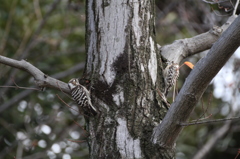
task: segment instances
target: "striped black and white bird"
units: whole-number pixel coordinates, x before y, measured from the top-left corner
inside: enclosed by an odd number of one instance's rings
[[[79,83],[79,79],[75,78],[72,78],[68,83],[68,85],[71,91],[71,94],[74,100],[79,106],[80,110],[82,110],[86,116],[94,116],[98,113],[97,112],[96,108],[92,105],[91,100],[90,93],[85,86],[84,86]]]
[[[173,61],[171,62],[167,62],[167,66],[164,70],[165,86],[165,95],[166,97],[169,91],[172,87],[172,86],[176,87],[175,86],[177,80],[179,76],[179,65],[175,63]],[[173,95],[173,99],[174,101],[175,94],[174,92]],[[175,92],[175,87],[174,89]]]

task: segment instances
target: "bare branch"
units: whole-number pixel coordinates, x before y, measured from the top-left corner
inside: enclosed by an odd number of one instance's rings
[[[239,129],[236,123],[236,125],[231,125],[232,121],[228,121],[221,127],[216,129],[215,132],[209,135],[209,140],[205,144],[200,147],[199,147],[198,151],[193,158],[193,159],[206,158],[207,153],[211,152],[211,150],[215,147],[216,143],[228,133],[231,132],[231,133],[236,131],[236,129],[238,133]],[[239,113],[239,110],[233,109],[234,107],[237,108],[240,106],[240,103],[235,100],[238,98],[238,94],[239,90],[238,87],[235,87],[232,93],[232,99],[230,105],[232,105],[232,107],[231,111],[228,116],[228,118],[230,118],[234,116]],[[234,74],[235,84],[235,86],[239,86],[240,82],[238,79],[240,78],[240,68],[238,64],[238,60],[235,60],[234,63],[235,67],[232,73]]]
[[[216,4],[218,2],[213,2],[205,0],[201,0],[204,2],[210,4]]]
[[[204,157],[207,153],[211,151],[211,149],[220,138],[228,132],[231,124],[231,121],[229,121],[225,123],[221,128],[216,130],[214,134],[209,137],[209,139],[207,143],[203,145],[202,149],[199,150],[201,151],[197,151],[199,152],[193,157],[193,159],[197,159],[204,158]]]
[[[41,91],[41,89],[35,88],[24,87],[18,86],[14,80],[13,78],[12,80],[15,85],[16,86],[0,86],[2,88],[9,88],[22,89],[32,90]]]
[[[41,89],[35,88],[26,87],[16,86],[0,86],[0,88],[9,88],[22,89],[32,90],[41,91]]]
[[[74,140],[66,139],[69,141],[79,143],[83,143],[88,141],[85,140]]]
[[[24,60],[19,61],[17,60],[12,59],[2,56],[0,56],[0,63],[13,67],[23,70],[29,73],[33,76],[38,87],[51,87],[56,89],[61,88],[62,91],[66,93],[70,94],[70,91],[67,84],[54,78],[48,76],[28,62]]]
[[[79,124],[75,121],[73,120],[75,124],[81,128],[84,132],[83,136],[87,137],[89,134],[90,133],[86,130]]]
[[[57,96],[60,101],[61,99],[61,103],[62,102],[69,108],[81,114],[82,113],[68,105],[57,93],[56,96]]]
[[[238,149],[238,152],[234,159],[238,159],[236,158],[238,157],[240,153],[240,149]]]
[[[236,15],[237,9],[238,9],[239,1],[240,0],[236,0],[236,3],[234,8],[233,15]]]
[[[195,120],[192,120],[192,122],[196,122],[208,119],[209,118],[213,115],[211,114],[206,117]],[[204,114],[203,113],[203,115],[204,115]]]
[[[190,56],[201,52],[207,50],[211,48],[214,42],[216,42],[221,35],[236,18],[238,16],[231,16],[225,24],[221,27],[214,26],[211,30],[205,33],[195,36],[195,37],[178,40],[171,44],[163,46],[161,49],[161,53],[164,57],[170,61],[174,61],[174,63],[178,63],[178,64],[185,58]]]
[[[30,89],[32,90],[27,90],[23,91],[12,98],[9,101],[5,102],[1,105],[0,106],[0,113],[2,112],[9,107],[20,100],[24,98],[33,92],[34,90]],[[57,78],[57,79],[65,77],[71,74],[84,68],[84,63],[80,63],[76,65],[65,71],[52,75],[53,78]],[[60,88],[59,85],[58,88]],[[8,85],[7,87],[9,87]]]
[[[229,120],[233,121],[234,120],[240,120],[240,117],[232,117],[232,118],[218,119],[213,120],[201,121],[193,122],[185,123],[181,123],[178,125],[185,126],[195,125],[206,124],[211,124],[220,122],[224,122]]]
[[[171,106],[166,115],[162,121],[154,130],[152,137],[152,142],[162,147],[168,148],[172,148],[179,134],[183,128],[179,123],[185,122],[189,117],[195,106],[202,95],[213,78],[223,66],[235,51],[240,45],[240,16],[235,19],[235,20],[222,35],[217,42],[215,42],[208,54],[197,63],[186,80],[182,88],[175,101]]]
[[[83,62],[78,64],[77,64],[74,66],[64,71],[57,73],[53,75],[50,76],[57,79],[60,79],[70,75],[80,70],[84,69],[85,63]],[[0,96],[0,97],[4,94],[5,94],[8,89],[9,88],[13,86],[8,86],[13,83],[11,80],[8,80],[8,82],[4,84],[7,86],[0,86],[4,89],[1,89]],[[25,94],[25,92],[24,91],[19,94],[21,98],[18,98],[13,101],[18,101],[23,98],[25,97],[33,91],[27,91],[29,92]],[[11,101],[13,98],[11,100],[7,102],[0,106],[0,107],[4,105],[4,106],[6,105],[7,107],[11,105],[8,105],[12,103]],[[24,94],[24,96],[21,96],[21,94]],[[1,110],[0,108],[0,112],[1,114]],[[36,87],[35,89],[37,89]]]

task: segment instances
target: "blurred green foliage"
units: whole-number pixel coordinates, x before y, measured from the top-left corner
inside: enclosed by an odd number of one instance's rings
[[[67,70],[79,63],[84,63],[86,58],[85,49],[85,2],[82,0],[69,1],[65,0],[36,0],[32,1],[28,0],[2,0],[0,6],[0,55],[19,60],[24,59],[31,63],[45,73],[49,75],[53,75]],[[84,120],[82,116],[70,109],[57,98],[56,93],[66,102],[73,106],[75,105],[66,95],[57,91],[49,89],[43,92],[10,88],[0,88],[0,108],[12,101],[7,108],[0,112],[0,158],[8,159],[17,158],[68,158],[70,154],[71,159],[78,158],[88,158],[88,152],[86,142],[70,141],[71,140],[85,140],[85,131],[73,122],[84,124]],[[20,86],[29,87],[35,87],[34,80],[27,73],[4,65],[0,65],[0,86],[14,85],[13,80]],[[62,75],[61,80],[66,82],[73,77],[81,77],[83,68],[81,68],[69,75]],[[23,99],[20,95],[22,95],[27,92]]]

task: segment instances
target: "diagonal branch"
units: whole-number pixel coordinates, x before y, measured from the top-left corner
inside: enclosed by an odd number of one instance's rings
[[[0,63],[13,67],[23,70],[27,72],[33,76],[38,87],[42,87],[40,88],[47,87],[51,87],[56,89],[60,89],[59,88],[64,92],[69,94],[70,91],[67,84],[63,82],[49,76],[45,74],[37,68],[33,66],[33,65],[28,62],[24,60],[19,61],[17,60],[12,59],[2,56],[0,56]]]
[[[222,35],[216,43],[215,42],[208,54],[197,63],[192,71],[186,80],[182,88],[175,101],[171,106],[169,110],[163,120],[161,124],[156,127],[152,135],[152,142],[159,145],[159,146],[168,148],[172,148],[183,127],[178,124],[184,122],[185,122],[189,117],[195,106],[207,87],[210,82],[231,56],[240,45],[240,16],[235,19],[235,20]]]
[[[198,150],[194,156],[193,159],[206,158],[206,156],[209,152],[213,151],[212,150],[218,142],[220,140],[227,134],[228,134],[230,130],[234,132],[233,128],[237,126],[237,125],[230,124],[234,122],[230,121],[227,121],[229,122],[225,122],[221,127],[216,129],[212,134],[209,134],[209,137],[210,136],[208,141],[200,147],[199,146]],[[237,109],[236,111],[236,108],[239,108],[240,104],[237,100],[239,98],[238,95],[239,90],[238,87],[235,87],[233,90],[232,95],[232,99],[229,104],[230,104],[232,108],[230,114],[229,112],[228,118],[230,118],[234,116],[239,113]],[[240,84],[240,81],[238,80],[240,77],[240,71],[239,64],[239,60],[235,60],[234,63],[235,67],[233,71],[234,75],[235,82],[235,86],[237,86]],[[239,130],[239,128],[236,129]]]
[[[174,61],[174,63],[179,63],[185,58],[190,56],[201,52],[209,49],[212,47],[213,43],[217,41],[221,35],[230,25],[236,18],[236,16],[231,16],[228,20],[223,26],[219,27],[215,26],[209,31],[196,36],[195,37],[178,40],[177,40],[171,44],[163,46],[161,49],[161,53],[164,57],[170,61]]]
[[[3,103],[4,104],[0,105],[0,114],[5,110],[11,106],[15,103],[26,97],[34,91],[35,90],[25,90],[21,92],[15,96],[11,98],[12,99],[8,101]],[[52,75],[53,78],[60,79],[72,74],[78,71],[83,69],[84,67],[84,63],[80,63],[72,67],[65,71]],[[57,87],[60,88],[60,86]]]
[[[234,8],[233,15],[235,15],[238,9],[239,4],[239,0],[236,0],[236,3]]]

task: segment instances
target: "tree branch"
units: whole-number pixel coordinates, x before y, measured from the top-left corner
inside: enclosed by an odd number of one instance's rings
[[[166,115],[162,121],[162,123],[157,126],[154,130],[152,137],[152,142],[159,145],[159,146],[168,148],[172,148],[183,127],[178,124],[184,122],[189,118],[189,117],[194,108],[198,101],[201,97],[208,85],[213,78],[223,66],[230,57],[240,45],[240,15],[228,28],[222,35],[219,39],[212,47],[208,54],[197,63],[186,80],[182,88],[175,101],[171,106],[169,110]]]
[[[195,125],[206,124],[210,124],[214,123],[223,122],[230,120],[232,121],[235,120],[240,120],[240,117],[232,117],[230,118],[221,119],[209,120],[201,121],[191,122],[185,123],[181,123],[178,125],[185,126]]]
[[[25,90],[21,92],[9,100],[10,101],[5,102],[1,105],[0,106],[0,113],[1,113],[6,109],[13,105],[15,103],[24,98],[33,92],[35,90]],[[72,74],[75,72],[79,71],[79,70],[83,69],[85,64],[84,63],[80,63],[72,67],[65,71],[52,75],[53,78],[60,79]]]
[[[214,26],[211,30],[205,33],[195,36],[195,37],[178,40],[171,44],[163,46],[161,49],[161,53],[164,57],[170,61],[174,61],[174,63],[179,63],[185,58],[190,56],[201,52],[211,48],[214,42],[216,42],[221,35],[229,26],[236,18],[238,16],[231,16],[225,24],[221,27]]]
[[[237,11],[239,3],[239,0],[236,0],[236,3],[234,8],[233,15],[235,15]]]
[[[205,143],[201,150],[197,152],[193,158],[194,159],[199,159],[204,158],[204,157],[207,153],[211,151],[211,149],[218,140],[224,135],[228,132],[231,124],[231,121],[229,121],[225,123],[221,128],[216,130],[215,133],[213,133],[207,142],[208,143]]]
[[[209,135],[210,136],[208,141],[203,145],[200,147],[199,147],[197,152],[193,158],[194,159],[204,158],[210,152],[211,152],[214,147],[215,147],[216,143],[228,133],[229,133],[229,130],[232,130],[230,131],[231,133],[235,132],[234,127],[238,126],[236,125],[231,125],[232,121],[227,121],[229,122],[224,123],[224,125],[219,128],[216,129],[215,132]],[[237,86],[240,84],[240,81],[238,80],[240,77],[240,71],[239,64],[239,60],[235,60],[234,63],[235,67],[232,72],[234,75],[235,82],[234,82],[236,87],[232,88],[233,89],[234,89],[232,93],[232,99],[229,104],[232,108],[230,114],[229,112],[228,118],[230,118],[236,115],[237,114],[239,114],[239,110],[235,108],[239,108],[240,104],[237,100],[238,98],[238,94],[239,90]],[[240,129],[238,128],[237,127],[237,131],[238,133]]]
[[[0,56],[0,63],[13,67],[23,70],[27,72],[33,76],[35,80],[36,85],[41,88],[45,87],[49,87],[57,89],[61,89],[64,92],[70,94],[70,91],[67,84],[63,82],[49,76],[45,74],[37,68],[33,66],[33,65],[28,62],[24,60],[19,61],[17,60],[12,59],[2,56]]]

